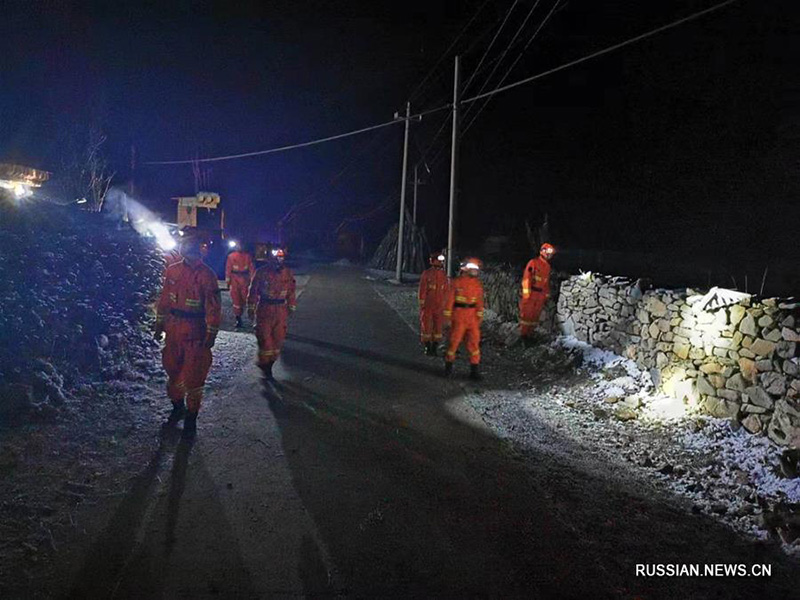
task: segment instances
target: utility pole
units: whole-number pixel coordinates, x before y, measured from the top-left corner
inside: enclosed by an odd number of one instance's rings
[[[404,231],[405,195],[406,195],[407,179],[408,144],[409,140],[410,112],[410,102],[407,101],[405,121],[404,148],[403,155],[402,178],[398,235],[396,270],[396,278],[397,282],[402,282],[402,277],[403,239]]]
[[[414,167],[414,175],[413,198],[413,206],[412,221],[416,226],[417,218],[417,202],[418,194],[417,196],[419,182],[418,175],[418,168],[419,164],[417,163]]]
[[[448,238],[447,255],[447,272],[450,277],[454,277],[453,266],[454,228],[455,212],[455,207],[457,196],[458,141],[459,94],[460,64],[459,56],[455,56],[452,120],[451,162],[450,183],[449,206]]]

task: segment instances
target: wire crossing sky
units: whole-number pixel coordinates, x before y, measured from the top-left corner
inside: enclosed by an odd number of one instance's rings
[[[507,91],[561,71],[643,40],[665,31],[679,26],[726,7],[739,0],[727,0],[713,6],[616,44],[524,79],[462,100],[463,105]],[[148,161],[143,164],[149,165],[179,165],[225,161],[277,153],[325,143],[357,135],[378,129],[402,123],[406,119],[401,118],[346,132],[313,140],[262,150],[215,157],[161,161]],[[410,119],[418,119],[426,115],[451,108],[451,103],[410,115]]]

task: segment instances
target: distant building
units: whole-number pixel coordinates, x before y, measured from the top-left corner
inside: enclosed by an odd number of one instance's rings
[[[8,196],[14,199],[20,199],[31,195],[34,188],[38,188],[50,178],[51,173],[41,170],[21,165],[6,163],[0,163],[0,191],[4,196]]]

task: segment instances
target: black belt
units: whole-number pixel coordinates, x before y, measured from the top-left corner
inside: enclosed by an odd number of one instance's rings
[[[285,299],[263,298],[260,300],[260,304],[272,305],[276,305],[285,304],[286,300]]]
[[[543,288],[537,287],[531,287],[530,289],[533,291],[539,292],[543,291]]]
[[[475,308],[477,304],[472,304],[456,302],[454,305],[455,308]]]
[[[170,312],[171,315],[179,318],[190,319],[205,319],[205,312],[195,312],[185,311],[177,309],[171,309]]]
[[[240,271],[234,270],[231,271],[232,274],[241,275],[249,275],[249,270]]]

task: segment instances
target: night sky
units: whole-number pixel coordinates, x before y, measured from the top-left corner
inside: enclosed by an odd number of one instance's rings
[[[565,247],[655,253],[667,256],[774,261],[799,259],[792,229],[800,214],[797,208],[800,96],[797,10],[787,2],[742,0],[722,10],[638,44],[495,97],[462,138],[459,233],[462,249],[477,250],[485,237],[549,214],[553,241]],[[122,186],[128,183],[131,145],[138,154],[137,189],[144,203],[172,217],[170,197],[194,193],[194,180],[189,166],[145,166],[141,162],[252,151],[331,135],[391,119],[479,7],[484,6],[455,49],[464,56],[463,80],[469,77],[513,0],[370,2],[89,2],[8,0],[2,4],[4,28],[0,48],[0,158],[57,171],[60,133],[77,124],[98,123],[108,136],[108,153]],[[321,235],[331,231],[346,217],[386,205],[362,225],[371,239],[379,238],[395,217],[399,188],[402,128],[397,126],[313,148],[210,165],[210,188],[221,193],[232,231],[248,236],[266,235],[289,206],[310,198],[318,200],[301,218],[302,226]],[[615,0],[607,2],[564,0],[506,81],[516,81],[713,5],[713,1]],[[439,155],[428,184],[420,188],[422,222],[435,245],[444,241],[449,159],[449,126],[427,156]],[[453,60],[449,55],[412,99],[415,111],[449,102]],[[475,93],[534,1],[520,0],[484,66],[466,93]],[[412,128],[412,165],[438,129],[447,112],[429,115]],[[543,0],[492,81],[499,80],[553,3]]]

